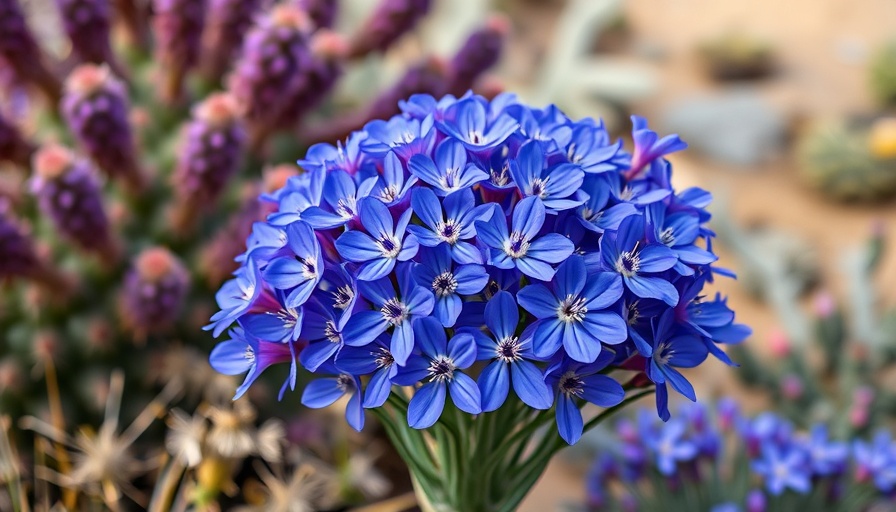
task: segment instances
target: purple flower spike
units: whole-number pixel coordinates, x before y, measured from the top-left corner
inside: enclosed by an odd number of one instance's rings
[[[285,100],[285,108],[281,108],[282,112],[278,126],[295,126],[300,123],[306,113],[319,104],[330,92],[343,72],[343,63],[348,50],[347,43],[343,37],[334,32],[324,29],[316,32],[312,37],[310,43],[310,56],[309,67],[305,72],[305,76],[301,86],[292,93],[291,97]]]
[[[6,203],[0,198],[0,283],[5,280],[24,278],[34,281],[57,295],[67,294],[72,285],[71,281],[53,268],[45,264],[39,257],[32,239],[7,211]]]
[[[181,262],[168,249],[161,247],[154,247],[145,250],[137,256],[133,267],[125,279],[123,296],[120,303],[122,308],[121,313],[128,328],[140,339],[148,334],[164,331],[176,321],[181,310],[189,285],[189,274]]]
[[[173,179],[176,198],[174,221],[175,229],[183,233],[191,229],[200,212],[212,209],[230,178],[238,169],[245,140],[245,135],[235,99],[229,93],[215,93],[194,108],[193,119],[186,127],[183,134],[183,141]]]
[[[447,92],[459,96],[463,94],[473,87],[477,79],[486,71],[497,63],[500,57],[503,45],[510,28],[509,20],[502,16],[496,15],[488,19],[484,27],[472,33],[451,60],[449,64],[450,84]]]
[[[84,152],[92,158],[99,168],[112,178],[122,180],[132,193],[137,193],[145,187],[145,180],[138,163],[128,115],[129,106],[125,86],[111,75],[107,67],[85,64],[74,69],[66,81],[66,89],[61,108],[68,125]]]
[[[110,232],[108,220],[103,207],[101,192],[91,164],[83,160],[78,160],[72,152],[63,146],[48,144],[38,150],[34,157],[34,166],[35,176],[32,182],[32,190],[36,194],[42,212],[51,218],[56,227],[63,235],[85,250],[99,254],[106,262],[113,263],[118,259],[117,247]]]
[[[307,16],[300,8],[282,3],[275,7],[250,30],[243,45],[241,58],[229,80],[229,88],[239,102],[245,109],[244,115],[249,125],[251,136],[250,147],[256,151],[281,120],[284,100],[291,97],[303,87],[310,64],[309,40],[310,22]]]
[[[5,63],[12,71],[17,82],[33,84],[40,88],[47,96],[54,105],[58,102],[62,85],[44,63],[40,49],[30,31],[21,8],[16,0],[0,0],[0,63]]]
[[[185,75],[198,61],[201,47],[201,35],[205,24],[206,0],[153,0],[154,15],[153,26],[157,43],[156,47],[157,57],[164,71],[165,80],[161,95],[165,101],[172,103],[180,99],[182,86]]]
[[[118,76],[123,76],[123,71],[114,56],[110,43],[110,7],[107,0],[56,0],[61,16],[64,28],[72,43],[72,51],[80,61],[97,64],[107,63]]]
[[[209,0],[208,16],[202,40],[202,69],[204,77],[214,83],[219,82],[229,68],[240,47],[256,13],[261,5],[261,0]]]
[[[18,129],[10,120],[6,118],[0,112],[0,161],[8,161],[24,169],[28,168],[34,148],[22,135]]]
[[[382,52],[386,50],[405,33],[411,30],[414,26],[428,11],[431,5],[431,0],[382,0],[364,23],[352,40],[351,44],[350,57],[355,58],[374,52]]]

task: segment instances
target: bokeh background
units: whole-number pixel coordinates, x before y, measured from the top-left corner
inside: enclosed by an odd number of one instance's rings
[[[745,366],[734,370],[713,359],[688,375],[702,398],[736,397],[746,411],[776,410],[821,421],[849,416],[852,393],[863,385],[881,396],[872,418],[850,431],[891,428],[896,409],[887,394],[896,391],[896,380],[888,367],[896,353],[896,253],[885,248],[896,233],[896,127],[896,103],[896,4],[890,0],[434,0],[431,14],[383,54],[356,63],[338,86],[332,103],[349,111],[398,79],[408,64],[430,54],[449,55],[492,14],[503,15],[509,27],[500,60],[476,85],[483,91],[508,90],[537,105],[556,103],[572,117],[602,117],[613,134],[626,136],[630,114],[644,115],[659,134],[678,133],[691,147],[670,157],[676,188],[696,186],[711,190],[721,264],[740,274],[739,281],[719,279],[712,289],[728,296],[740,322],[751,326],[754,335],[731,355]],[[826,348],[819,346],[818,318],[832,315],[842,315],[844,328],[835,348],[859,367],[874,359],[868,378],[835,396],[791,396],[779,389],[783,377],[794,376],[776,367],[789,357],[805,358],[809,369],[822,365]],[[539,512],[585,501],[584,475],[589,455],[587,446],[570,450],[553,463],[521,510]],[[293,438],[336,443],[317,450],[314,456],[335,467],[347,457],[341,447],[368,443],[340,430],[335,440],[314,430],[339,419],[340,412],[299,421],[298,397],[289,395],[282,403],[264,403],[256,392],[259,424],[271,417],[283,418]],[[389,462],[388,448],[376,444],[375,454],[345,474],[368,481],[343,483],[344,487],[363,488],[348,503],[355,505],[408,492],[406,479]],[[21,0],[31,26],[46,53],[64,61],[69,50],[52,0]],[[365,0],[341,0],[337,28],[346,34],[357,28],[377,3]],[[42,401],[31,408],[7,400],[0,416],[50,415]],[[0,359],[12,356],[17,332],[12,323],[0,323]],[[108,373],[81,375],[69,368],[90,392],[105,396]],[[824,390],[837,376],[810,371],[795,376]],[[0,170],[0,185],[11,190],[22,186],[22,176]],[[0,288],[0,308],[23,296],[20,289]],[[401,510],[408,500],[398,500],[364,510]],[[15,378],[42,383],[43,373],[27,369]],[[101,421],[102,406],[72,421]],[[24,120],[25,131],[40,136],[41,123]],[[6,380],[0,394],[16,394],[15,380]],[[210,337],[193,348],[204,355],[211,345]],[[124,406],[124,416],[135,417],[140,408]],[[212,311],[197,309],[186,316],[199,317]],[[149,435],[162,440],[164,432],[150,428]],[[211,297],[212,286],[197,292]],[[873,270],[862,265],[873,258]]]

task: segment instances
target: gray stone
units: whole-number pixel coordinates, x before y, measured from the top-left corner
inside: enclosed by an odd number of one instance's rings
[[[748,166],[757,164],[781,149],[786,135],[787,121],[784,115],[765,101],[753,90],[737,89],[714,95],[698,96],[678,101],[666,109],[661,117],[662,125],[667,132],[676,133],[693,148],[726,163]]]

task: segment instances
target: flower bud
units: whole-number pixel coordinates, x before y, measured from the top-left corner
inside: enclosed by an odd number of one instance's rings
[[[6,118],[0,112],[0,161],[7,161],[25,169],[30,165],[30,161],[34,148],[22,135],[18,129],[10,120]]]
[[[784,398],[791,401],[799,400],[804,395],[804,384],[802,380],[799,376],[792,374],[788,374],[783,377],[781,384],[781,393]]]
[[[123,76],[123,71],[114,56],[110,43],[110,7],[108,2],[104,0],[56,0],[62,20],[63,26],[71,41],[73,53],[78,57],[79,61],[97,64],[108,63],[118,76]]]
[[[276,6],[250,30],[243,45],[242,54],[229,80],[229,88],[239,103],[244,106],[244,116],[252,133],[250,147],[257,150],[280,121],[284,98],[290,98],[304,86],[311,59],[308,46],[309,19],[299,7],[282,4]]]
[[[202,71],[207,80],[217,84],[228,70],[242,43],[256,13],[261,4],[261,0],[209,0],[208,17],[202,39]]]
[[[451,60],[448,69],[450,80],[448,92],[457,96],[462,95],[472,88],[478,77],[483,73],[496,64],[501,54],[503,44],[509,30],[509,21],[503,16],[495,15],[488,19],[484,27],[472,33]]]
[[[382,52],[386,50],[405,33],[411,30],[418,21],[427,13],[431,5],[431,0],[381,0],[351,41],[349,56],[355,58],[374,52]]]
[[[136,334],[139,339],[147,334],[160,332],[171,326],[178,318],[189,287],[189,275],[181,262],[166,248],[154,247],[145,250],[137,256],[133,267],[125,279],[121,313],[127,327]]]
[[[74,69],[66,81],[66,91],[61,105],[64,117],[79,144],[101,169],[113,179],[122,179],[134,194],[144,188],[145,180],[138,165],[135,148],[128,117],[129,106],[126,90],[120,81],[111,76],[107,67],[85,64]]]
[[[201,47],[201,36],[205,22],[206,0],[153,0],[154,13],[153,26],[156,39],[156,57],[162,65],[164,76],[164,84],[161,98],[170,104],[180,99],[183,82],[187,72],[197,63]]]
[[[754,489],[747,494],[746,501],[746,512],[765,512],[767,509],[767,501],[763,492],[758,489]]]
[[[823,319],[828,318],[836,312],[836,303],[832,294],[827,291],[822,291],[815,295],[813,302],[813,310],[817,316]]]
[[[182,144],[173,177],[176,198],[174,218],[175,229],[183,234],[191,228],[199,213],[206,213],[212,209],[233,174],[239,169],[245,135],[235,99],[229,93],[215,93],[194,108],[192,121],[184,128]]]
[[[769,336],[768,342],[771,353],[776,357],[783,358],[789,356],[792,349],[790,341],[785,333],[776,329]]]
[[[109,229],[109,224],[102,203],[101,193],[91,164],[83,160],[78,160],[72,152],[65,147],[54,144],[48,144],[39,149],[34,155],[34,164],[35,176],[31,183],[33,191],[37,197],[41,211],[50,218],[62,235],[85,250],[98,253],[110,264],[117,259],[117,251]]]

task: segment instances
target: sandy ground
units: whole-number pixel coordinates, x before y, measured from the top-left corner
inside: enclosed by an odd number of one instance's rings
[[[765,98],[789,115],[802,118],[865,111],[873,106],[866,84],[866,63],[876,46],[896,33],[896,4],[890,0],[725,0],[630,0],[623,5],[636,41],[663,49],[664,58],[651,64],[660,76],[660,93],[634,108],[638,113],[654,117],[663,106],[696,93],[720,90],[706,78],[693,49],[700,42],[731,29],[758,35],[775,45],[781,70],[775,77],[755,85]],[[794,161],[786,154],[753,170],[726,166],[691,152],[673,157],[677,187],[696,185],[713,190],[726,200],[716,208],[729,208],[741,223],[764,223],[801,235],[815,244],[828,280],[825,285],[842,297],[843,284],[837,276],[844,249],[861,245],[869,236],[873,222],[881,220],[890,239],[896,239],[896,205],[845,205],[833,203],[806,187],[797,179]],[[584,490],[580,474],[556,460],[522,508],[523,512],[555,511],[557,502],[581,500]],[[780,328],[774,311],[750,297],[734,282],[723,282],[718,287],[730,297],[730,304],[756,333],[749,342],[761,352],[769,333]],[[698,393],[711,394],[735,390],[727,368],[711,361],[696,371]],[[519,15],[525,20],[539,19],[542,27],[551,27],[551,11],[563,3],[522,2],[533,16]],[[877,276],[880,287],[896,282],[896,251],[889,252]],[[547,37],[545,33],[528,33],[530,48]],[[896,303],[896,291],[891,286],[884,294],[889,305]],[[736,268],[736,262],[721,249],[724,265]]]

